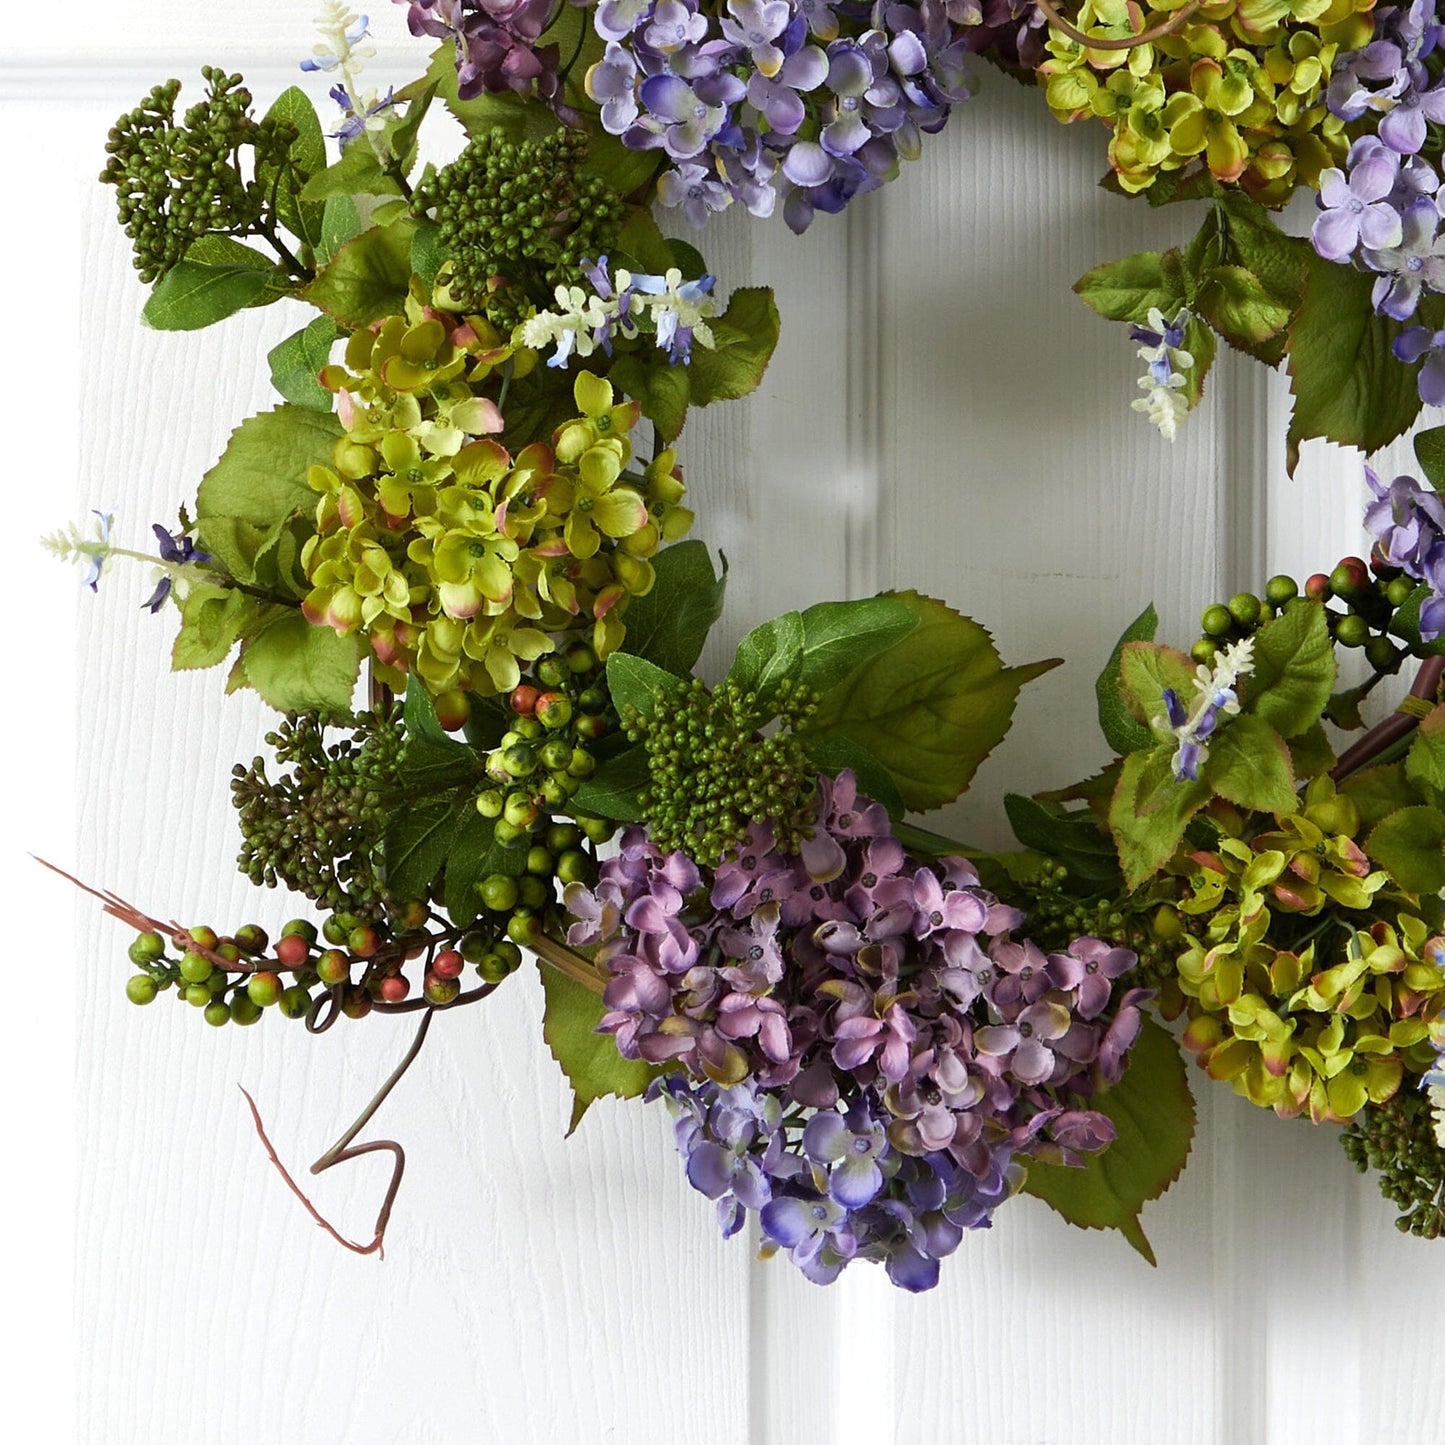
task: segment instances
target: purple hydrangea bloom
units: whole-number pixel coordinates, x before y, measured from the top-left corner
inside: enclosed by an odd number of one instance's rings
[[[1414,315],[1423,291],[1445,292],[1445,237],[1439,234],[1440,214],[1432,199],[1422,198],[1409,206],[1402,214],[1402,236],[1399,245],[1387,250],[1363,249],[1362,258],[1368,267],[1380,274],[1371,296],[1375,310],[1397,320],[1405,320]]]
[[[1398,246],[1402,238],[1402,219],[1388,200],[1394,188],[1399,170],[1398,160],[1382,149],[1364,155],[1347,176],[1337,168],[1321,172],[1318,204],[1322,213],[1313,224],[1311,239],[1316,250],[1323,258],[1341,263],[1349,259],[1359,245],[1378,251]]]
[[[1365,510],[1365,526],[1376,539],[1377,549],[1390,565],[1400,567],[1406,575],[1432,589],[1419,610],[1420,637],[1428,643],[1445,633],[1445,498],[1409,475],[1398,476],[1386,487],[1372,468],[1366,467],[1366,480],[1376,500]]]
[[[1422,401],[1431,405],[1445,405],[1445,331],[1432,332],[1428,327],[1417,326],[1406,329],[1394,340],[1393,349],[1396,358],[1408,364],[1423,362],[1417,380],[1417,389]]]

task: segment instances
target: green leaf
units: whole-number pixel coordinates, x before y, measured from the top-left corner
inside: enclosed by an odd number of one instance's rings
[[[246,679],[269,705],[280,711],[349,711],[360,668],[362,639],[355,635],[342,636],[329,627],[310,624],[298,609],[287,609],[248,640],[242,654]]]
[[[274,193],[276,214],[284,226],[306,244],[314,247],[321,237],[324,208],[319,201],[301,200],[298,178],[308,178],[326,170],[326,149],[320,122],[309,98],[299,87],[292,86],[280,94],[267,113],[267,120],[289,121],[297,129],[297,138],[288,152],[288,164],[282,168],[263,166],[258,169],[258,179],[268,194]]]
[[[1123,645],[1120,658],[1120,691],[1126,705],[1137,720],[1150,725],[1165,718],[1167,710],[1163,695],[1166,689],[1172,689],[1185,704],[1194,696],[1195,666],[1186,655],[1176,649],[1146,641],[1133,641]]]
[[[347,149],[336,163],[312,175],[300,191],[300,200],[307,203],[324,202],[339,197],[351,198],[360,195],[402,195],[401,188],[394,177],[386,173],[369,145],[355,145]]]
[[[912,592],[898,595],[919,620],[915,628],[900,641],[863,662],[823,696],[816,713],[798,735],[802,738],[844,736],[866,747],[893,775],[907,807],[922,811],[950,801],[966,788],[978,766],[1007,733],[1020,688],[1027,682],[1058,664],[1053,660],[1005,669],[986,630],[941,602]]]
[[[1088,809],[1069,813],[1062,809],[1016,793],[1007,793],[1004,800],[1006,813],[1015,835],[1024,846],[1065,862],[1075,880],[1093,884],[1116,885],[1119,877],[1118,861],[1112,841],[1101,829],[1097,817]]]
[[[801,665],[804,631],[801,615],[794,610],[767,621],[754,628],[740,640],[726,679],[744,692],[753,692],[757,699],[754,720],[758,726],[775,715],[774,700],[778,686],[786,679],[796,680]]]
[[[600,995],[538,959],[545,996],[543,1032],[550,1051],[570,1083],[574,1100],[568,1130],[569,1134],[576,1129],[588,1106],[605,1094],[627,1099],[641,1095],[660,1071],[642,1062],[621,1058],[611,1035],[595,1032],[605,1010]]]
[[[660,229],[650,207],[639,206],[628,209],[618,237],[617,251],[630,263],[625,269],[663,274],[672,262],[669,242]],[[615,264],[623,265],[621,259]]]
[[[1143,323],[1152,307],[1171,317],[1187,299],[1177,271],[1165,267],[1161,253],[1143,252],[1094,268],[1076,282],[1072,289],[1096,312],[1110,320]]]
[[[618,357],[608,374],[611,381],[626,396],[638,402],[644,416],[656,426],[660,438],[665,442],[672,442],[683,429],[691,396],[690,379],[691,367],[671,365],[664,352],[652,348]]]
[[[623,822],[639,822],[643,816],[642,793],[650,779],[647,755],[643,744],[637,743],[600,765],[592,777],[583,782],[573,795],[571,804],[579,811]]]
[[[631,601],[625,614],[627,651],[681,677],[686,676],[697,662],[711,627],[721,612],[726,580],[726,564],[721,575],[715,575],[707,544],[693,539],[666,548],[651,558],[656,581],[649,592]]]
[[[1335,753],[1322,726],[1317,724],[1290,740],[1289,746],[1294,774],[1297,780],[1309,779],[1331,770],[1337,761]]]
[[[1209,324],[1229,343],[1239,349],[1251,352],[1280,333],[1290,322],[1295,307],[1271,293],[1253,272],[1242,266],[1217,266],[1204,273],[1196,297],[1196,305]]]
[[[1401,330],[1399,324],[1375,313],[1371,301],[1374,275],[1311,256],[1306,258],[1307,280],[1302,304],[1290,330],[1286,351],[1294,402],[1287,440],[1288,468],[1293,475],[1302,441],[1321,437],[1370,452],[1378,450],[1408,429],[1421,407],[1414,373],[1395,358],[1391,346]]]
[[[473,922],[481,911],[481,901],[476,885],[494,874],[521,875],[526,861],[527,849],[520,847],[506,847],[496,841],[494,834],[494,820],[481,817],[473,806],[466,806],[463,818],[451,840],[445,864],[444,907],[453,924],[464,926]]]
[[[631,705],[643,716],[651,716],[659,702],[669,698],[682,683],[682,679],[646,660],[625,652],[617,652],[608,657],[606,668],[606,681],[615,707],[619,710]]]
[[[1413,440],[1413,446],[1420,466],[1431,486],[1438,492],[1445,488],[1445,425],[1417,432]]]
[[[1040,1163],[1030,1164],[1024,1191],[1041,1199],[1071,1223],[1084,1228],[1116,1228],[1152,1266],[1157,1262],[1138,1218],[1144,1204],[1160,1195],[1177,1179],[1187,1160],[1195,1127],[1195,1110],[1182,1057],[1171,1035],[1146,1016],[1121,1081],[1090,1103],[1114,1121],[1118,1137],[1099,1155],[1087,1156],[1082,1168]]]
[[[410,741],[425,740],[441,745],[463,747],[441,727],[436,717],[434,699],[426,687],[414,673],[408,676],[403,705],[403,722],[406,736]]]
[[[354,330],[402,309],[411,276],[411,244],[415,223],[406,218],[387,226],[377,226],[344,243],[305,290],[305,299],[344,326]]]
[[[317,373],[328,362],[332,344],[340,333],[333,320],[327,316],[317,316],[305,327],[289,336],[267,354],[272,384],[287,401],[313,411],[331,413],[335,397],[320,384]]]
[[[1211,796],[1206,783],[1174,780],[1172,747],[1166,746],[1132,752],[1126,756],[1109,811],[1109,820],[1126,882],[1131,891],[1139,888],[1168,861],[1180,843],[1190,819]]]
[[[1421,583],[1395,612],[1388,629],[1389,633],[1402,639],[1419,656],[1445,655],[1445,635],[1427,644],[1420,638],[1419,621],[1421,607],[1434,593],[1428,584]]]
[[[1277,366],[1284,358],[1288,326],[1300,305],[1303,294],[1309,245],[1305,240],[1282,233],[1264,208],[1237,191],[1230,191],[1214,209],[1222,229],[1222,246],[1220,260],[1241,266],[1255,279],[1276,311],[1286,313],[1285,324],[1261,340],[1253,340],[1241,332],[1224,333],[1227,341],[1268,365]]]
[[[384,832],[382,842],[388,888],[400,899],[425,898],[435,877],[442,871],[458,830],[467,819],[466,815],[478,816],[468,797],[460,796],[399,810]]]
[[[1244,808],[1267,813],[1293,812],[1297,806],[1294,772],[1289,748],[1274,728],[1256,716],[1242,715],[1227,720],[1211,740],[1202,778],[1216,793]]]
[[[1438,792],[1445,791],[1445,704],[1436,707],[1420,722],[1417,734],[1406,760],[1406,772],[1409,779],[1422,788]]]
[[[360,234],[363,228],[358,207],[350,194],[337,194],[327,198],[324,207],[320,241],[317,247],[317,261],[324,266],[344,244]]]
[[[428,222],[422,222],[417,226],[412,239],[410,259],[411,270],[428,286],[434,285],[439,271],[446,257],[441,244],[439,227]]]
[[[207,265],[184,259],[172,267],[156,285],[142,312],[143,321],[155,329],[178,331],[196,330],[217,322],[259,302],[277,299],[287,288],[275,286],[276,269],[258,255],[257,259],[266,269],[237,265]]]
[[[1259,629],[1254,638],[1253,669],[1246,682],[1247,694],[1244,710],[1270,724],[1284,738],[1293,738],[1318,723],[1331,697],[1336,679],[1337,669],[1323,604],[1313,599],[1296,599],[1278,616]]]
[[[244,583],[282,581],[274,557],[264,569],[260,564],[277,544],[281,531],[291,519],[313,513],[317,495],[306,485],[306,474],[313,464],[328,464],[341,427],[334,417],[288,405],[247,418],[233,433],[222,456],[201,480],[196,503],[197,528],[204,550],[216,556],[231,576]]]
[[[1095,683],[1099,723],[1108,744],[1117,754],[1122,755],[1153,744],[1154,740],[1150,730],[1134,718],[1124,703],[1120,686],[1123,647],[1132,642],[1153,640],[1159,621],[1152,602],[1127,628],[1117,642],[1107,664]]]
[[[714,349],[694,346],[688,368],[691,404],[704,407],[718,400],[739,398],[752,392],[760,382],[776,346],[780,330],[780,318],[771,288],[747,287],[733,291],[726,311],[710,323],[715,339]]]
[[[264,609],[257,600],[235,589],[192,583],[181,606],[181,626],[172,647],[172,670],[202,669],[217,665],[227,657],[236,643],[260,622]]]
[[[860,663],[899,643],[918,626],[918,615],[902,598],[887,595],[853,601],[817,603],[802,612],[803,636],[798,682],[822,694],[844,680]]]
[[[861,793],[884,805],[895,822],[903,818],[906,808],[901,792],[888,769],[862,744],[842,735],[833,735],[826,737],[805,737],[803,741],[807,756],[819,773],[835,776],[845,770],[852,770]]]
[[[1391,814],[1419,803],[1421,798],[1406,777],[1404,764],[1397,762],[1367,769],[1350,775],[1339,786],[1339,791],[1353,802],[1360,815],[1360,826],[1358,832],[1362,835]]]
[[[419,94],[411,96],[407,102],[404,116],[390,125],[387,131],[387,141],[393,154],[400,159],[400,163],[404,172],[409,171],[414,161],[420,128],[439,89],[439,83],[433,83]]]
[[[1370,857],[1387,869],[1401,887],[1409,893],[1432,894],[1445,887],[1445,811],[1431,806],[1418,805],[1404,808],[1385,817],[1367,837],[1365,848]]]
[[[677,238],[669,237],[666,242],[672,265],[679,269],[685,281],[700,278],[707,273],[707,264],[701,253],[688,243]]]

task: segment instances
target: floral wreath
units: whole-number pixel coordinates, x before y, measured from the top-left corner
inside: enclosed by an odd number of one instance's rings
[[[1138,1214],[1184,1167],[1195,1120],[1182,1054],[1280,1118],[1337,1124],[1350,1161],[1376,1171],[1404,1229],[1434,1239],[1445,1226],[1445,507],[1445,427],[1416,435],[1422,479],[1368,477],[1371,555],[1209,605],[1188,651],[1158,643],[1152,606],[1127,628],[1096,682],[1107,766],[1069,789],[1005,800],[1019,851],[980,853],[907,821],[958,796],[1008,729],[1020,691],[1054,662],[1006,667],[985,630],[941,601],[905,591],[786,613],[750,631],[712,686],[692,674],[722,604],[727,571],[697,539],[677,446],[689,408],[744,396],[760,384],[780,323],[766,288],[721,289],[697,249],[659,230],[654,203],[696,228],[735,203],[801,231],[889,180],[975,91],[981,61],[1037,86],[1058,120],[1103,124],[1111,189],[1152,203],[1206,202],[1204,222],[1187,244],[1098,266],[1074,288],[1101,315],[1126,323],[1144,369],[1134,406],[1170,441],[1200,397],[1219,339],[1291,376],[1290,466],[1308,437],[1377,450],[1445,397],[1445,34],[1431,5],[1372,8],[1367,0],[1087,1],[1067,16],[1049,0],[405,0],[412,34],[439,42],[421,79],[383,94],[363,81],[368,21],[327,0],[307,71],[332,77],[334,153],[312,100],[293,86],[258,119],[241,76],[203,69],[204,95],[178,114],[179,81],[158,86],[110,132],[105,169],[158,329],[193,330],[289,296],[318,313],[267,356],[280,405],[244,420],[151,556],[118,546],[109,513],[49,541],[96,582],[117,555],[156,566],[148,609],[176,614],[175,668],[218,667],[282,714],[263,757],[232,772],[244,875],[303,895],[317,911],[281,929],[179,927],[104,892],[105,909],[136,928],[127,995],[142,1006],[171,990],[217,1027],[281,1014],[315,1033],[374,1014],[417,1014],[411,1051],[317,1169],[381,1148],[397,1161],[371,1241],[355,1243],[325,1224],[256,1126],[276,1166],[316,1219],[352,1250],[379,1251],[403,1168],[398,1144],[356,1140],[443,1012],[487,999],[533,955],[545,994],[545,1038],[574,1091],[573,1127],[599,1096],[644,1097],[669,1109],[687,1177],[731,1236],[746,1224],[820,1284],[865,1258],[913,1292],[936,1284],[941,1260],[1021,1189],[1083,1227],[1116,1227],[1152,1262]],[[458,124],[445,164],[418,164],[422,121],[444,108]],[[1286,234],[1274,214],[1302,187],[1319,208],[1309,239]],[[1404,696],[1370,728],[1360,706],[1383,683]],[[1363,655],[1366,680],[1340,684],[1342,652]]]

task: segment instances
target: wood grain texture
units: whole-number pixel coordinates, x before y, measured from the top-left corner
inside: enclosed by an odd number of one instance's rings
[[[931,1298],[904,1298],[861,1268],[825,1292],[717,1237],[711,1208],[682,1181],[665,1117],[635,1106],[600,1103],[567,1141],[565,1089],[541,1042],[536,981],[525,973],[484,1008],[446,1019],[376,1126],[406,1141],[410,1166],[383,1263],[342,1254],[310,1224],[265,1163],[234,1084],[255,1092],[283,1158],[302,1166],[329,1144],[407,1045],[404,1025],[382,1020],[313,1040],[279,1022],[213,1032],[169,999],[137,1012],[122,997],[124,930],[78,908],[73,1042],[52,1022],[56,1052],[76,1051],[78,1398],[83,1442],[230,1445],[693,1438],[772,1445],[1136,1441],[1290,1444],[1313,1433],[1390,1445],[1427,1445],[1445,1372],[1410,1300],[1440,1298],[1445,1261],[1392,1229],[1387,1205],[1344,1164],[1330,1131],[1283,1125],[1216,1088],[1204,1093],[1195,1159],[1180,1184],[1144,1217],[1161,1265],[1153,1272],[1116,1237],[1072,1232],[1036,1200],[1011,1204],[994,1229],[966,1240]],[[1092,187],[1103,153],[1096,133],[1058,130],[1033,97],[990,75],[986,90],[894,185],[802,238],[730,215],[704,239],[723,284],[773,283],[784,315],[784,338],[761,395],[697,419],[683,450],[700,534],[733,562],[714,670],[746,627],[787,607],[904,584],[936,593],[990,625],[1008,662],[1061,654],[1068,664],[1028,689],[1012,735],[944,824],[986,843],[1003,841],[1001,792],[1069,781],[1106,760],[1093,723],[1091,679],[1120,629],[1152,598],[1166,636],[1187,642],[1201,601],[1359,549],[1360,474],[1355,456],[1314,444],[1293,482],[1283,478],[1283,383],[1225,356],[1204,406],[1170,449],[1133,413],[1134,347],[1068,293],[1073,279],[1100,260],[1185,239],[1188,215],[1128,206]],[[296,323],[278,307],[191,337],[141,331],[137,286],[93,174],[112,114],[160,75],[213,56],[214,14],[173,0],[131,0],[84,13],[85,35],[61,39],[0,19],[0,126],[62,72],[71,88],[53,111],[51,201],[80,233],[78,498],[57,493],[49,529],[90,505],[115,505],[120,535],[143,546],[152,521],[169,521],[244,413],[269,403],[260,354]],[[82,874],[182,921],[278,923],[296,909],[237,878],[225,773],[257,750],[268,719],[253,699],[220,697],[220,674],[168,674],[170,623],[136,610],[147,580],[117,569],[78,615],[74,858]],[[283,86],[282,58],[310,48],[291,0],[248,6],[246,50],[226,63]],[[315,1185],[320,1206],[359,1233],[368,1229],[384,1170],[366,1163],[335,1169]],[[69,605],[71,578],[49,577],[46,609]],[[376,6],[394,36],[401,10]]]

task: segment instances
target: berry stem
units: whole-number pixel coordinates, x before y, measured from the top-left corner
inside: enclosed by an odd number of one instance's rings
[[[1336,783],[1376,760],[1391,747],[1404,738],[1418,725],[1419,719],[1411,710],[1397,710],[1373,728],[1341,756],[1329,775]],[[1409,692],[1408,697],[1432,702],[1436,700],[1445,674],[1445,657],[1436,656],[1429,659],[1423,664]]]
[[[580,954],[544,933],[528,945],[538,958],[558,971],[599,995],[603,992],[604,980],[594,965]]]
[[[1106,39],[1086,35],[1064,19],[1049,0],[1036,0],[1037,5],[1052,26],[1071,39],[1091,50],[1100,51],[1128,50],[1168,35],[1180,28],[1200,7],[1202,0],[1193,0],[1168,20],[1154,27],[1122,39]]]

